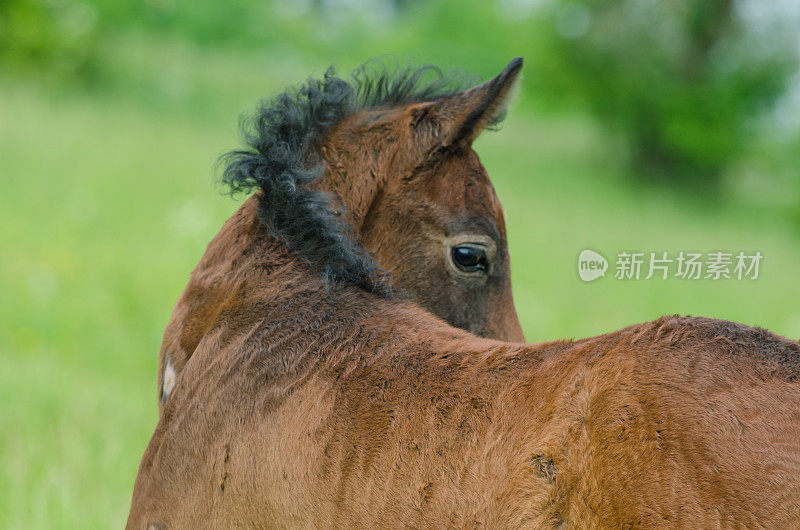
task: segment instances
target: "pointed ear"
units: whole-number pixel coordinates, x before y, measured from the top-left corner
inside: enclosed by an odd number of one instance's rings
[[[482,84],[431,103],[420,104],[412,108],[412,124],[419,133],[418,139],[427,146],[426,151],[441,147],[445,148],[458,144],[471,144],[484,129],[502,117],[506,104],[519,76],[523,62],[522,58],[518,57],[511,61],[507,67],[496,77]]]

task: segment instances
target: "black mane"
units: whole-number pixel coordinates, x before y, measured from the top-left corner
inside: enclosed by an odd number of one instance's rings
[[[313,149],[331,128],[346,117],[364,108],[437,100],[462,90],[471,80],[445,75],[438,67],[426,66],[418,68],[388,68],[384,62],[374,60],[366,63],[352,73],[349,82],[339,77],[333,68],[328,69],[322,79],[310,79],[302,86],[288,90],[258,106],[253,116],[243,122],[242,129],[248,149],[231,151],[222,157],[225,168],[222,181],[229,186],[232,193],[261,189],[259,216],[272,235],[283,240],[296,255],[320,271],[324,279],[349,283],[387,296],[392,292],[387,276],[355,240],[350,229],[333,210],[330,197],[327,193],[308,189],[307,184],[321,176],[324,171],[324,160],[314,158]]]

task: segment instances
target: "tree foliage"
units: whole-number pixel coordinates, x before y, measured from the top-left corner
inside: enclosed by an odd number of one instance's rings
[[[620,133],[629,145],[632,160],[642,177],[681,181],[702,187],[713,186],[728,164],[747,146],[757,129],[759,120],[768,114],[786,90],[791,77],[797,70],[797,36],[791,25],[777,17],[754,20],[745,3],[732,0],[572,0],[552,5],[546,26],[548,50],[538,57],[546,57],[548,80],[557,91],[579,97],[603,123]]]

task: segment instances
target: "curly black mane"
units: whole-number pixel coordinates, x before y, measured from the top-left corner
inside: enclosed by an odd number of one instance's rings
[[[221,157],[226,167],[221,181],[230,186],[231,193],[261,189],[259,212],[260,219],[273,236],[282,239],[293,253],[320,271],[326,283],[332,280],[349,283],[387,296],[392,292],[387,276],[355,240],[350,229],[334,211],[328,193],[308,189],[307,184],[321,176],[324,171],[324,161],[313,154],[316,145],[334,125],[353,113],[365,108],[435,100],[461,91],[468,82],[462,77],[447,76],[439,68],[432,66],[413,68],[387,67],[383,61],[372,60],[366,63],[352,73],[349,82],[339,77],[333,68],[328,69],[322,79],[310,79],[302,86],[288,90],[270,100],[261,103],[252,117],[242,123],[243,135],[249,149],[232,151]]]

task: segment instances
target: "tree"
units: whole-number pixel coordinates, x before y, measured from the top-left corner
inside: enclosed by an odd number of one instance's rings
[[[756,122],[772,109],[779,97],[785,92],[798,63],[797,28],[776,11],[771,18],[750,2],[731,0],[574,0],[555,3],[548,12],[549,72],[557,90],[580,97],[603,123],[619,132],[627,142],[637,174],[646,179],[663,179],[712,189],[727,166],[741,153],[753,136]]]

